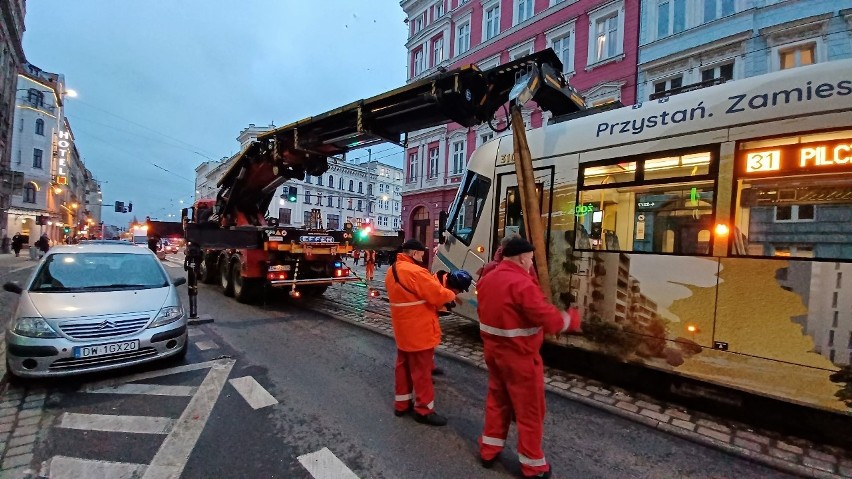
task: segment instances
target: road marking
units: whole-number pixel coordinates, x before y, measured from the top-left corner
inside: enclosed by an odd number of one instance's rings
[[[88,384],[87,389],[96,389],[109,387],[158,377],[210,368],[217,364],[221,364],[222,360],[212,360],[204,362],[177,366],[172,368],[143,372],[125,376],[92,383]]]
[[[47,472],[44,476],[53,479],[105,478],[116,479],[131,479],[140,477],[146,468],[144,464],[136,464],[116,462],[90,460],[63,456],[54,456],[48,465]]]
[[[211,349],[216,349],[220,347],[214,342],[212,341],[201,341],[195,343],[196,347],[200,350],[203,351]]]
[[[266,390],[251,376],[232,379],[229,382],[254,410],[279,403],[276,399]]]
[[[28,269],[36,265],[32,264],[30,265],[20,266],[20,267],[12,269],[8,272],[9,274],[23,270]]]
[[[197,388],[190,386],[178,386],[151,384],[123,384],[101,388],[92,388],[88,387],[83,389],[82,392],[91,393],[114,394],[137,394],[167,396],[192,396],[195,392]]]
[[[175,424],[175,420],[170,418],[146,416],[106,415],[94,414],[62,413],[58,427],[69,429],[104,431],[109,432],[142,433],[147,434],[168,434]]]
[[[188,333],[189,337],[203,336],[205,333],[206,332],[196,329],[190,329]]]
[[[316,479],[360,479],[350,469],[331,452],[328,448],[325,447],[319,451],[303,455],[297,458],[304,468]]]
[[[186,408],[152,460],[145,472],[143,479],[159,479],[176,478],[180,476],[220,394],[234,364],[235,360],[217,360],[210,370]]]

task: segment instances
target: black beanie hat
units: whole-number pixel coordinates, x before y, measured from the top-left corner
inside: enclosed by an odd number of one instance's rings
[[[504,247],[502,253],[503,257],[509,257],[516,256],[523,253],[535,251],[533,245],[523,238],[518,236],[511,239]]]
[[[413,239],[409,239],[403,243],[400,249],[403,250],[426,251],[427,249],[423,244],[417,240]]]

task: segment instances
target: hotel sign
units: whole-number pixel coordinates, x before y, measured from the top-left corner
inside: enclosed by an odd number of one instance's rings
[[[70,134],[67,130],[61,130],[58,132],[57,153],[57,159],[56,182],[60,185],[68,185],[68,164],[70,156],[70,152],[72,147],[72,142]]]

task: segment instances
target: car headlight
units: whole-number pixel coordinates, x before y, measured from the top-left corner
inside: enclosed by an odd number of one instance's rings
[[[13,331],[16,334],[23,336],[35,338],[58,338],[59,336],[43,318],[39,317],[22,317],[17,319]]]
[[[149,328],[157,327],[165,325],[178,320],[184,316],[184,312],[181,306],[168,306],[162,308],[149,326]]]

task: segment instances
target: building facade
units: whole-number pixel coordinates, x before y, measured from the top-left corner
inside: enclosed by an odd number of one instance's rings
[[[80,236],[87,237],[95,235],[95,225],[100,226],[100,186],[83,163],[75,144],[70,124],[63,114],[63,94],[66,90],[63,75],[46,72],[27,63],[18,77],[12,144],[12,169],[22,177],[21,186],[13,191],[8,215],[10,234],[20,233],[30,238],[30,243],[45,232],[53,242],[63,242],[68,237]]]
[[[682,0],[642,0],[637,89],[638,102],[699,85],[750,77],[793,67],[852,57],[852,3],[844,0],[716,0],[701,2]]]
[[[267,212],[267,217],[277,218],[281,226],[309,226],[314,209],[319,211],[323,229],[340,229],[347,222],[357,225],[370,223],[377,234],[395,235],[401,227],[401,220],[403,173],[401,169],[376,161],[369,161],[361,163],[330,159],[328,171],[321,176],[306,176],[304,180],[289,180],[278,187]],[[219,189],[216,185],[240,153],[229,158],[200,164],[196,169],[196,198],[215,199]],[[274,125],[260,127],[250,124],[237,138],[243,151],[261,134],[275,129]]]
[[[9,237],[15,234],[8,225],[8,211],[13,190],[17,186],[15,177],[10,166],[12,159],[12,144],[15,103],[18,73],[25,61],[25,57],[22,46],[22,39],[25,28],[24,22],[25,12],[25,0],[1,0],[0,5],[0,180],[0,236],[3,252],[9,251]]]
[[[409,31],[408,50],[408,81],[420,80],[442,69],[474,64],[481,69],[492,68],[531,53],[552,47],[562,61],[564,74],[591,106],[617,101],[626,104],[634,103],[639,21],[639,0],[403,0],[401,5],[406,14]],[[403,224],[406,235],[420,240],[429,246],[436,244],[439,213],[448,209],[456,194],[468,159],[475,149],[496,136],[488,125],[471,128],[450,124],[410,133],[404,161]],[[548,113],[532,107],[523,113],[526,128],[539,128],[549,120]],[[498,113],[498,128],[507,122]]]

